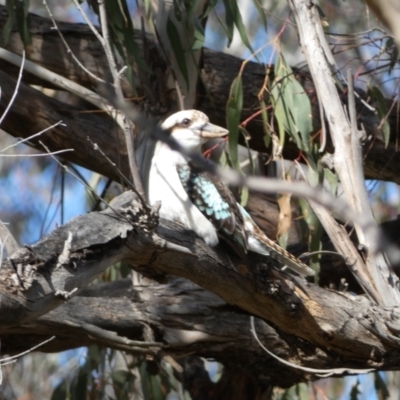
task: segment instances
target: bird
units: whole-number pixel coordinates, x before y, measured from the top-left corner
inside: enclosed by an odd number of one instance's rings
[[[171,149],[169,145],[162,141],[157,141],[149,172],[148,197],[150,205],[161,202],[159,213],[162,218],[181,223],[191,229],[210,246],[217,246],[220,237],[227,242],[240,255],[244,256],[251,251],[273,259],[302,275],[313,276],[315,271],[266,236],[243,207],[237,203],[231,191],[217,175],[202,170],[194,165],[187,156],[178,151]],[[210,139],[224,138],[230,134],[228,130],[211,123],[206,114],[197,110],[184,110],[171,115],[161,124],[161,128],[178,142],[180,146],[188,152],[201,154],[202,145]]]

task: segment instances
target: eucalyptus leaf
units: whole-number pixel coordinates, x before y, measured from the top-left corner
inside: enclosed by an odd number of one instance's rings
[[[350,393],[350,397],[349,395],[350,400],[358,400],[359,398],[359,396],[357,395],[361,394],[361,392],[359,388],[360,384],[359,380],[357,378],[357,382],[353,385],[351,390]]]
[[[230,159],[234,168],[240,170],[238,155],[239,127],[241,115],[243,104],[243,88],[241,75],[238,75],[233,82],[231,86],[229,98],[226,111],[227,125],[229,132],[229,147]]]
[[[151,5],[151,0],[143,0],[144,7],[145,11],[145,13],[147,20],[151,20],[151,14],[152,10]]]
[[[9,41],[10,35],[15,23],[21,39],[25,46],[31,45],[31,38],[29,30],[29,17],[28,13],[29,9],[29,0],[6,0],[6,7],[8,12],[8,16],[7,21],[3,28],[3,37],[6,44]]]
[[[191,51],[196,51],[200,49],[204,46],[205,38],[205,34],[204,29],[201,24],[199,20],[195,17],[194,36],[194,42],[190,50]]]
[[[308,153],[310,152],[310,144],[312,128],[312,114],[310,101],[304,89],[296,79],[290,66],[285,61],[281,56],[275,66],[275,78],[272,85],[271,92],[271,100],[274,107],[275,116],[278,123],[281,145],[283,145],[284,130],[295,140],[298,148]]]
[[[248,202],[249,195],[249,191],[247,187],[243,187],[241,188],[240,199],[240,203],[242,207],[246,207],[246,206]]]
[[[385,48],[388,53],[390,58],[389,73],[390,75],[395,66],[399,57],[399,53],[398,48],[394,41],[393,37],[389,37],[386,43]]]
[[[264,100],[260,100],[261,115],[263,124],[264,138],[263,136],[265,146],[268,148],[271,142],[271,131],[268,116],[267,108]]]
[[[210,13],[210,12],[214,10],[218,2],[218,0],[210,0],[206,2],[205,8],[202,15],[202,18],[207,18]]]
[[[335,174],[330,170],[326,168],[324,170],[324,176],[325,178],[328,182],[330,186],[332,193],[336,195],[337,194],[338,184],[338,176]]]
[[[368,91],[369,95],[374,99],[376,103],[376,107],[379,117],[384,121],[381,127],[385,145],[387,148],[390,138],[390,125],[387,120],[388,110],[385,99],[382,93],[377,86],[371,86]]]
[[[71,400],[86,400],[87,398],[87,387],[88,375],[86,371],[82,368],[81,368],[78,373],[74,378],[70,386],[71,398]]]
[[[6,0],[6,7],[8,14],[8,16],[5,25],[4,25],[2,34],[3,36],[4,44],[7,45],[9,40],[10,36],[15,20],[15,15],[13,3],[13,0]]]
[[[390,398],[390,392],[388,388],[387,384],[383,378],[382,377],[380,372],[375,372],[374,375],[374,384],[378,399],[386,399]]]
[[[143,394],[145,400],[164,400],[166,396],[163,393],[161,386],[160,376],[156,375],[151,375],[148,371],[146,367],[146,362],[144,362],[140,365],[139,370],[141,381],[141,386]]]
[[[256,0],[252,3],[254,4],[259,15],[263,24],[264,28],[267,29],[267,22],[266,13],[261,4],[262,3],[257,0]]]
[[[174,51],[175,58],[183,77],[184,77],[187,88],[189,91],[189,78],[188,71],[185,58],[185,52],[183,48],[178,30],[176,27],[174,22],[168,17],[167,26],[167,34],[172,47],[173,53]]]
[[[134,386],[136,377],[131,371],[123,369],[118,369],[113,371],[110,376],[113,382],[115,393],[116,391],[117,398],[121,400],[125,399],[127,400],[131,398],[130,393],[134,390]]]
[[[226,24],[229,31],[228,40],[229,38],[228,48],[231,43],[233,38],[234,26],[237,28],[243,43],[250,51],[251,53],[255,53],[251,46],[246,32],[246,27],[244,26],[240,11],[236,0],[222,0],[225,6],[226,16]]]
[[[55,388],[51,396],[50,400],[66,400],[67,398],[68,390],[68,386],[66,380],[62,380]]]

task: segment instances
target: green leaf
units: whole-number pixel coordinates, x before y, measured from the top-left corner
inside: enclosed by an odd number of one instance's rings
[[[233,38],[233,20],[232,23],[230,26],[228,23],[224,23],[222,19],[220,18],[219,13],[214,13],[225,32],[228,38],[228,47],[229,47]],[[231,21],[227,21],[225,22],[229,22]],[[226,18],[225,19],[226,21]]]
[[[136,377],[132,372],[128,370],[119,369],[112,372],[110,376],[113,382],[115,392],[117,398],[121,400],[130,398],[129,394],[133,391]]]
[[[264,100],[260,100],[261,113],[263,124],[264,138],[264,143],[267,148],[268,148],[271,142],[271,137],[270,124],[269,124],[267,108]]]
[[[299,199],[299,204],[301,208],[302,212],[303,218],[307,225],[308,231],[309,248],[310,252],[319,251],[321,250],[322,246],[321,238],[322,234],[322,226],[317,216],[310,205],[307,201],[303,199]],[[316,170],[317,166],[311,161],[309,164],[310,168],[308,168],[307,179],[312,186],[316,186],[320,181],[320,177]],[[321,254],[318,254],[311,257],[309,265],[316,271],[319,271],[319,266]],[[316,276],[316,281],[318,281],[318,276]]]
[[[283,131],[286,131],[295,141],[299,148],[307,153],[310,153],[310,144],[312,128],[312,114],[310,101],[303,88],[296,79],[291,68],[285,61],[281,56],[275,66],[275,78],[272,84],[271,93],[271,101],[274,107],[275,116],[278,124],[281,142],[283,146]]]
[[[8,14],[7,20],[3,28],[3,39],[6,46],[8,42],[10,37],[10,36],[15,20],[15,16],[13,4],[13,0],[6,0],[6,6]]]
[[[101,358],[101,353],[99,348],[97,345],[93,345],[88,348],[87,359],[87,364],[97,370],[97,368],[100,362]]]
[[[244,26],[240,11],[236,0],[223,0],[225,6],[226,16],[226,23],[228,31],[229,31],[228,38],[229,39],[228,46],[229,47],[231,43],[233,38],[234,24],[238,30],[241,37],[242,41],[245,45],[250,51],[252,54],[254,51],[252,48],[248,39],[245,26]]]
[[[296,385],[296,393],[298,397],[299,400],[308,400],[310,397],[308,392],[308,388],[307,384],[303,383],[300,383]]]
[[[255,171],[256,167],[253,159],[253,155],[249,145],[250,134],[248,132],[244,127],[240,126],[239,125],[239,130],[243,137],[243,140],[245,145],[248,152],[248,157],[250,168],[250,174],[255,174]]]
[[[286,113],[284,107],[280,106],[281,102],[278,102],[274,107],[274,114],[278,124],[278,129],[280,141],[280,145],[283,147],[284,146],[286,130],[285,125],[286,117]],[[273,103],[273,96],[272,94],[271,100]]]
[[[205,38],[205,34],[204,29],[201,24],[199,20],[195,17],[194,36],[194,42],[190,50],[191,51],[195,51],[200,49],[204,46]]]
[[[14,23],[15,23],[21,38],[25,46],[32,44],[29,29],[29,20],[28,16],[29,6],[29,0],[6,0],[6,7],[9,14],[5,25],[3,28],[3,37],[6,44],[10,37]]]
[[[227,34],[228,40],[228,47],[230,46],[233,39],[234,27],[234,22],[232,13],[230,11],[229,4],[230,0],[224,0],[225,10],[225,23],[224,25],[220,19],[220,21],[225,30]]]
[[[74,378],[71,384],[70,388],[71,396],[71,400],[86,400],[87,396],[87,384],[88,376],[87,372],[82,369],[80,369],[78,373]]]
[[[390,57],[389,73],[390,75],[393,69],[396,64],[399,57],[399,53],[398,48],[394,41],[394,40],[391,36],[387,41],[385,46],[385,50],[388,52]]]
[[[206,7],[202,15],[202,18],[207,18],[210,13],[210,12],[214,10],[218,2],[218,0],[210,0],[206,2]]]
[[[289,232],[286,232],[278,238],[278,242],[281,247],[285,249],[287,248],[289,236]]]
[[[159,375],[151,375],[147,370],[146,366],[146,362],[144,362],[140,365],[139,370],[143,394],[145,400],[164,400],[166,396],[163,393],[161,386],[161,380]]]
[[[241,75],[238,75],[232,83],[230,91],[229,99],[227,105],[226,115],[227,121],[227,127],[229,131],[229,147],[230,159],[234,168],[240,170],[238,155],[239,127],[241,115],[243,104],[243,91],[242,80]]]
[[[350,400],[358,400],[358,395],[362,393],[360,392],[359,388],[359,385],[360,383],[358,379],[357,378],[357,382],[353,385],[351,390],[350,393]]]
[[[381,127],[382,134],[384,139],[385,147],[387,147],[390,139],[390,126],[387,120],[388,111],[385,99],[381,91],[375,86],[371,86],[368,91],[369,95],[374,99],[377,104],[376,108],[377,108],[378,115],[382,120],[385,119]]]
[[[133,59],[140,67],[146,71],[150,70],[142,58],[139,47],[135,40],[135,34],[129,10],[125,0],[106,0],[106,6],[108,21],[111,28],[113,43],[115,44],[120,54],[124,59],[127,65],[131,65]],[[117,47],[118,41],[121,46]],[[126,56],[124,49],[128,52]]]
[[[174,12],[175,17],[178,22],[182,22],[182,8],[180,3],[179,0],[173,0]]]
[[[377,394],[378,399],[383,400],[381,399],[386,399],[390,398],[390,394],[389,390],[385,381],[382,377],[379,372],[375,372],[374,375],[374,384]]]
[[[185,57],[185,52],[181,42],[179,33],[173,21],[168,17],[167,26],[167,34],[169,39],[178,65],[187,85],[187,89],[189,90],[189,79],[187,67]]]
[[[63,380],[56,386],[52,394],[51,399],[52,400],[65,400],[67,399],[68,389],[67,382],[64,380]]]
[[[264,26],[264,29],[267,29],[267,22],[266,13],[261,4],[261,2],[260,0],[256,0],[252,3],[254,4],[259,15]]]
[[[247,187],[243,187],[241,188],[240,199],[240,204],[242,207],[246,207],[248,201],[249,195],[249,191]]]
[[[327,168],[324,168],[324,176],[328,182],[331,188],[332,193],[336,195],[337,194],[338,184],[338,179],[337,175]]]
[[[16,21],[19,33],[24,44],[26,46],[31,44],[31,38],[28,25],[29,21],[28,17],[29,7],[29,0],[14,0],[14,4],[16,5]]]
[[[150,70],[146,63],[143,59],[138,45],[135,40],[135,33],[126,0],[105,0],[107,22],[110,34],[110,40],[128,68],[127,72],[129,81],[135,95],[136,93],[136,89],[133,83],[132,74],[134,73],[133,64],[136,63],[140,68],[146,72],[150,72]],[[87,3],[99,17],[99,8],[96,0],[92,0]],[[151,11],[151,0],[144,0],[147,17],[149,18]]]
[[[200,0],[192,0],[190,1],[184,1],[184,5],[186,9],[187,14],[186,17],[186,23],[188,26],[189,22],[194,21],[197,19],[196,14],[197,9],[198,9],[200,4]]]
[[[151,19],[151,15],[152,11],[151,6],[151,0],[143,0],[145,12],[146,17],[149,22]]]

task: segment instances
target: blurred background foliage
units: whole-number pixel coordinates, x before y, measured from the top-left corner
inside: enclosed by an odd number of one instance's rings
[[[156,365],[153,361],[94,346],[88,349],[77,349],[58,354],[31,354],[4,368],[0,399],[156,399],[190,399],[189,395],[175,377],[168,363]],[[35,243],[44,235],[76,216],[92,210],[95,202],[83,184],[62,169],[53,159],[47,156],[36,157],[37,152],[28,146],[16,145],[0,155],[0,219],[7,224],[21,244]],[[253,0],[223,1],[208,1],[206,27],[198,25],[197,46],[201,45],[242,58],[286,68],[304,66],[305,62],[287,2],[275,0]],[[350,67],[355,73],[356,86],[371,92],[384,123],[387,107],[382,101],[383,97],[398,99],[399,72],[398,53],[393,40],[377,22],[362,0],[321,0],[319,4],[325,24],[325,30],[338,66],[337,79],[343,81],[342,74]],[[398,386],[399,372],[369,374],[364,376],[328,379],[298,385],[287,390],[275,389],[272,396],[277,399],[369,399],[400,398]],[[369,181],[368,186],[375,215],[379,223],[396,218],[399,212],[399,191],[398,186],[389,182]],[[48,5],[57,20],[72,22],[85,22],[74,3],[68,0],[48,0]],[[149,0],[126,0],[126,6],[129,10],[134,28],[141,29],[141,18],[145,18]],[[77,166],[69,166],[99,195],[107,182],[103,177]],[[316,149],[308,148],[305,138],[311,131],[306,127],[301,137],[294,138],[308,157],[308,162],[317,164]],[[231,104],[232,118],[240,117],[240,76],[232,88],[235,104]],[[49,17],[42,0],[23,1],[23,5],[32,12]],[[117,266],[105,273],[102,280],[110,280],[128,273],[127,269]],[[212,380],[219,379],[222,366],[214,362],[205,360]],[[83,0],[82,6],[94,24],[99,25],[93,5]],[[1,130],[0,135],[0,151],[16,141]],[[174,0],[177,11],[183,7],[190,8],[196,0]],[[275,114],[285,131],[289,131],[291,122]],[[278,95],[275,100],[275,113],[282,98]],[[277,88],[272,82],[271,92]]]

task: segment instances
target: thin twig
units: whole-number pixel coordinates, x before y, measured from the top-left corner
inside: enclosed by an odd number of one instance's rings
[[[74,149],[66,149],[57,151],[51,152],[49,152],[45,154],[1,154],[0,157],[42,157],[50,155],[51,156],[60,154],[68,152],[74,151]]]
[[[23,50],[22,55],[22,59],[21,61],[19,74],[16,86],[13,94],[11,99],[8,104],[3,114],[0,119],[0,126],[3,121],[11,107],[17,95],[18,91],[21,81],[23,73],[25,61],[25,50]]]
[[[34,63],[28,60],[25,60],[24,65],[24,70],[46,81],[51,83],[60,88],[76,95],[94,105],[100,109],[109,112],[112,108],[103,97],[100,96],[96,93],[64,77]],[[13,65],[20,66],[22,62],[22,58],[19,56],[3,48],[0,48],[0,59],[7,61]],[[116,117],[117,123],[121,125]]]
[[[44,148],[48,153],[56,162],[62,168],[68,173],[71,175],[79,182],[91,193],[98,199],[103,203],[117,215],[121,218],[125,220],[126,222],[131,223],[131,221],[126,217],[120,213],[115,209],[105,200],[98,195],[93,188],[92,188],[88,185],[68,168],[68,167],[60,162],[57,158],[53,156],[49,149],[43,142],[39,141],[39,142]],[[143,204],[146,205],[146,203]]]
[[[8,361],[17,359],[33,351],[42,346],[55,339],[56,336],[53,336],[48,339],[33,347],[23,352],[18,354],[11,357],[0,359],[0,365],[4,365],[5,362],[9,362]]]
[[[113,167],[124,183],[134,191],[136,192],[134,185],[129,180],[120,170],[117,166],[102,150],[98,145],[98,144],[93,142],[90,138],[91,137],[87,137],[87,139],[92,145],[95,151],[98,151],[105,160]]]
[[[98,341],[107,345],[107,346],[116,348],[127,351],[133,351],[137,353],[157,355],[156,354],[160,351],[162,344],[158,342],[147,342],[130,340],[129,338],[119,336],[116,332],[109,331],[89,323],[82,323],[68,320],[64,320],[64,324],[93,337]]]
[[[94,149],[100,153],[106,160],[116,171],[121,178],[133,191],[138,197],[143,206],[147,208],[147,203],[142,195],[123,173],[121,172],[119,168],[117,168],[116,164],[112,162],[109,158],[101,149],[101,148],[88,137],[87,136],[87,140],[92,144]]]
[[[50,152],[49,148],[41,141],[39,141],[39,142],[46,151],[48,155],[50,155],[56,162],[62,168],[68,173],[71,175],[79,182],[90,192],[97,198],[101,200],[108,208],[109,206],[108,202],[98,196],[98,194],[88,185],[81,179],[76,175],[65,165],[60,162],[57,158],[53,156],[55,154]],[[116,212],[118,215],[122,216],[115,211],[115,210],[112,211]]]
[[[114,87],[117,98],[122,101],[124,97],[120,83],[120,78],[113,53],[111,47],[111,43],[108,26],[105,4],[104,0],[98,0],[100,21],[101,23],[103,37],[104,39],[103,46],[110,69],[113,79]],[[135,156],[132,125],[128,119],[124,118],[124,129],[123,127],[127,149],[130,170],[136,189],[140,194],[143,199],[145,195],[138,168]]]
[[[103,47],[104,45],[104,39],[93,24],[92,23],[85,12],[83,10],[78,0],[73,0],[73,1],[75,5],[78,9],[85,20],[86,23],[90,28],[96,37],[102,45]]]
[[[348,262],[348,258],[342,254],[336,251],[322,250],[318,251],[308,252],[306,252],[296,257],[300,259],[308,257],[312,257],[315,255],[331,255],[336,256],[340,258],[346,263]]]
[[[72,51],[65,39],[58,26],[48,5],[46,0],[43,0],[43,4],[44,4],[49,16],[53,23],[55,29],[59,35],[60,38],[66,48],[67,52],[67,53],[71,55],[73,59],[81,69],[94,79],[99,82],[104,83],[105,81],[99,77],[95,75],[82,64]]]
[[[374,369],[363,369],[343,368],[321,369],[317,369],[313,368],[305,367],[291,363],[277,356],[266,348],[261,342],[256,332],[254,320],[255,319],[252,315],[250,318],[251,329],[250,330],[253,336],[256,340],[262,349],[270,355],[281,363],[292,368],[306,372],[315,374],[319,377],[328,377],[332,375],[339,374],[349,373],[354,374],[362,374],[371,372],[376,370]]]
[[[33,139],[33,138],[37,137],[50,130],[60,125],[65,126],[67,125],[63,124],[61,120],[56,123],[46,128],[39,132],[24,139],[22,139],[17,142],[12,144],[5,148],[1,150],[0,149],[0,153],[4,152],[7,150],[20,144],[28,141]]]

